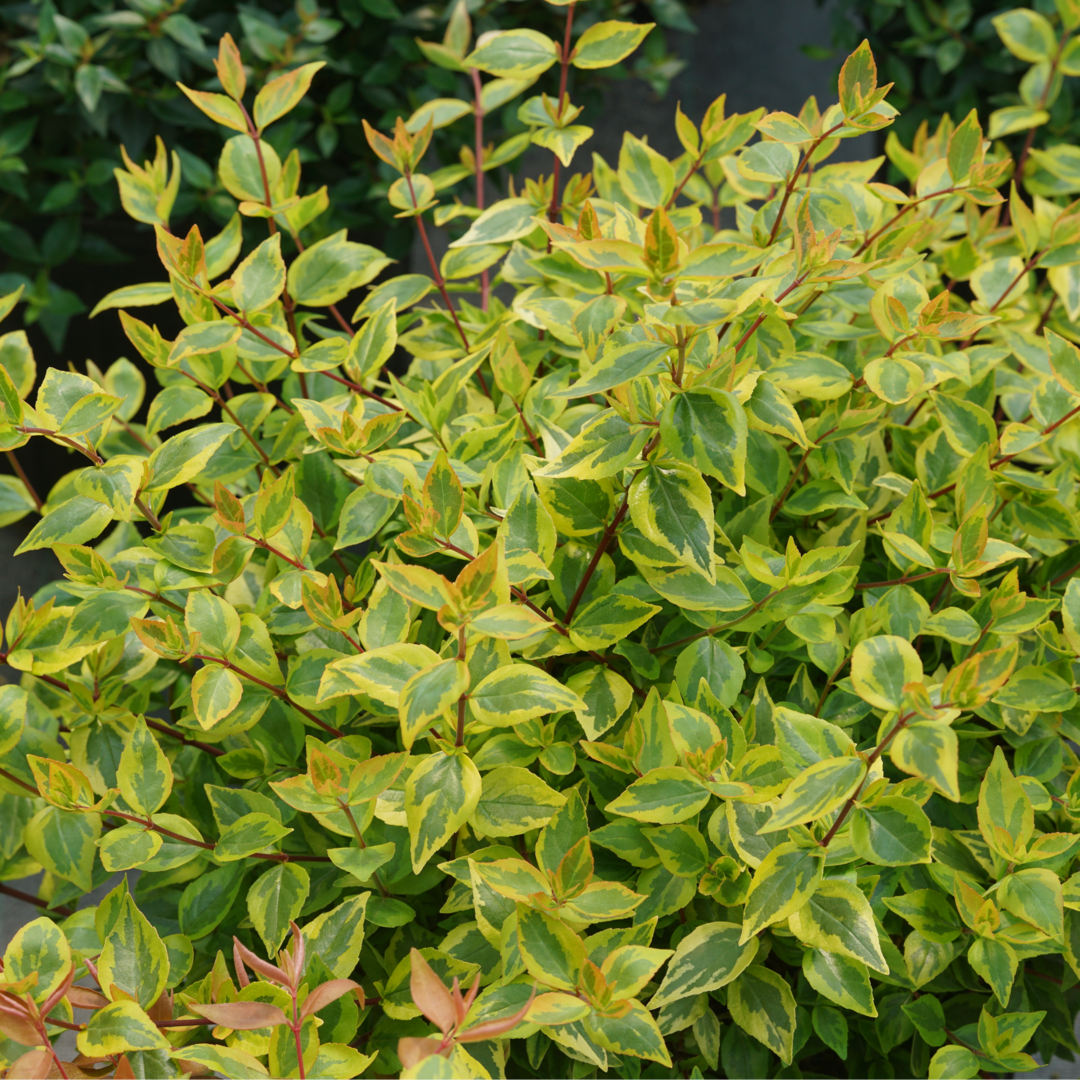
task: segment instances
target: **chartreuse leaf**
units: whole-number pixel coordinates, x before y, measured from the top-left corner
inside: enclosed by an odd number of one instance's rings
[[[640,1001],[631,999],[626,1003],[630,1006],[626,1014],[616,1017],[610,1017],[593,1014],[584,1021],[583,1027],[598,1045],[613,1052],[659,1062],[663,1066],[671,1068],[671,1058],[662,1034],[653,1016]]]
[[[319,956],[334,976],[338,978],[347,978],[355,969],[364,940],[364,929],[367,903],[371,894],[366,892],[350,898],[333,908],[324,912],[302,927],[309,957]]]
[[[615,475],[638,456],[650,437],[649,430],[643,426],[634,425],[612,410],[602,413],[586,425],[582,430],[562,451],[558,458],[540,470],[541,475],[548,477],[576,477],[599,479]]]
[[[75,486],[79,493],[109,507],[117,518],[130,519],[135,497],[143,480],[144,460],[133,455],[118,455],[103,466],[85,469],[76,479]]]
[[[830,758],[815,763],[798,775],[784,793],[771,818],[758,832],[762,834],[817,820],[837,808],[854,793],[861,783],[866,771],[865,763],[860,758]]]
[[[188,89],[182,84],[178,84],[183,92],[193,104],[214,121],[232,130],[246,131],[247,127],[244,117],[243,111],[237,103],[225,95]]]
[[[850,838],[853,848],[860,857],[875,865],[897,866],[931,862],[932,825],[925,812],[915,801],[902,796],[884,796],[871,806],[857,808],[851,816]]]
[[[256,127],[260,133],[267,126],[296,107],[307,92],[314,76],[326,63],[322,61],[303,65],[266,83],[256,96],[254,104],[254,119]]]
[[[811,986],[829,1000],[842,1007],[873,1018],[878,1015],[871,984],[865,964],[841,954],[817,949],[809,949],[803,954],[802,971]]]
[[[255,812],[242,816],[223,830],[214,850],[214,857],[220,862],[240,860],[268,848],[293,830],[284,826],[275,818],[263,813]]]
[[[1071,394],[1080,396],[1080,353],[1076,346],[1047,328],[1044,332],[1044,338],[1048,348],[1050,365],[1058,382]]]
[[[572,54],[573,66],[583,69],[605,68],[615,65],[634,52],[655,24],[638,24],[611,20],[593,24],[579,38]]]
[[[671,164],[645,141],[626,132],[619,157],[618,175],[620,184],[628,197],[639,206],[650,208],[665,206],[671,198],[675,185],[674,170]]]
[[[726,391],[705,387],[687,391],[672,398],[660,418],[660,431],[663,444],[670,453],[683,462],[718,480],[741,495],[745,494],[744,476],[747,451],[747,424],[744,410],[734,395]]]
[[[805,905],[792,914],[790,921],[792,931],[805,943],[818,948],[847,955],[884,974],[888,974],[889,968],[881,951],[869,901],[856,885],[841,879],[826,879],[820,883]]]
[[[520,80],[534,79],[556,62],[558,51],[556,44],[544,34],[527,28],[495,32],[487,36],[487,41],[467,56],[463,62],[467,67],[473,67],[492,75]]]
[[[883,635],[860,642],[852,653],[851,678],[857,694],[873,707],[889,710],[899,709],[903,699],[903,688],[907,683],[922,682],[923,670],[918,655],[907,640],[893,635]]]
[[[581,708],[583,704],[578,696],[547,673],[530,665],[519,663],[499,668],[479,682],[469,695],[469,706],[477,720],[490,726],[511,726],[553,712],[559,712]]]
[[[1034,830],[1034,812],[1030,799],[1009,768],[1000,746],[995,751],[993,759],[983,778],[979,793],[977,813],[980,832],[991,849],[1010,861],[1023,854]]]
[[[123,871],[144,865],[158,853],[162,846],[162,838],[160,834],[145,829],[135,824],[123,826],[108,833],[99,841],[99,851],[102,864],[109,872]]]
[[[218,423],[195,428],[173,436],[156,449],[149,457],[150,482],[145,486],[147,491],[162,491],[177,487],[193,479],[203,470],[213,454],[237,429],[232,424]]]
[[[1061,879],[1051,870],[1031,867],[1017,870],[1006,876],[997,895],[1001,907],[1055,939],[1061,939],[1063,932],[1063,900]]]
[[[598,666],[571,676],[567,681],[567,686],[580,696],[587,709],[577,711],[577,718],[589,739],[594,740],[612,727],[625,712],[633,699],[633,689],[621,675],[609,669]]]
[[[627,637],[642,626],[662,609],[658,606],[632,596],[615,593],[600,597],[579,609],[569,627],[569,639],[582,650],[598,650],[606,648]]]
[[[268,1067],[271,1074],[275,1076],[289,1076],[294,1072],[301,1073],[296,1037],[285,1025],[277,1024],[271,1031],[269,1042]],[[299,1054],[303,1060],[305,1075],[308,1068],[313,1068],[319,1050],[318,1037],[315,1027],[315,1017],[305,1018],[301,1028]]]
[[[125,894],[116,917],[105,941],[98,965],[101,986],[108,996],[123,1000],[110,988],[115,987],[145,1009],[153,1005],[166,987],[169,974],[169,958],[167,948],[154,928],[136,906],[131,894]]]
[[[351,695],[359,691],[392,708],[398,708],[401,692],[413,676],[438,661],[437,654],[425,646],[408,643],[395,643],[371,649],[359,656],[349,656],[326,665],[320,681],[317,699],[321,702],[345,694]]]
[[[414,872],[418,873],[433,855],[471,816],[481,796],[482,782],[476,765],[461,753],[449,754],[438,752],[423,759],[408,778],[405,794],[405,810],[409,828],[411,856]]]
[[[727,997],[729,1011],[736,1024],[775,1053],[787,1064],[791,1061],[796,1023],[795,1001],[788,984],[779,973],[760,965],[750,965],[729,987]]]
[[[370,845],[362,849],[356,848],[329,848],[327,853],[335,865],[361,882],[367,883],[376,871],[395,856],[395,845],[391,843]]]
[[[233,652],[239,640],[241,629],[240,618],[231,604],[208,590],[194,590],[189,594],[185,614],[185,623],[189,631],[200,634],[200,644],[216,655],[224,657]]]
[[[117,782],[125,801],[137,813],[149,815],[158,811],[168,799],[173,783],[173,772],[168,760],[142,718],[138,718],[128,737],[117,772]]]
[[[275,233],[260,244],[233,270],[233,297],[241,311],[251,314],[265,308],[279,297],[285,285],[286,269],[280,248],[280,233]]]
[[[684,823],[652,827],[643,831],[659,855],[662,865],[671,873],[677,876],[698,879],[709,865],[708,851],[703,835],[695,828]]]
[[[934,721],[909,722],[890,743],[890,752],[893,763],[904,772],[928,780],[947,798],[957,801],[960,797],[958,774],[958,739],[955,731],[946,724]]]
[[[501,895],[513,900],[527,903],[534,894],[547,892],[548,880],[539,870],[519,859],[506,859],[485,863],[471,863],[472,874],[474,879],[478,878]]]
[[[671,950],[662,950],[635,944],[628,944],[614,949],[603,960],[601,970],[616,997],[625,1000],[640,993],[671,955]]]
[[[41,1003],[62,984],[71,967],[72,957],[70,945],[64,933],[54,922],[43,916],[26,924],[17,931],[3,954],[5,977],[8,982],[17,982],[31,975],[38,976],[31,992],[35,1001]]]
[[[967,958],[975,972],[990,985],[996,997],[1003,1008],[1007,1007],[1018,968],[1018,960],[1014,950],[1007,942],[979,936],[971,945],[968,951]]]
[[[287,285],[290,294],[297,303],[319,307],[329,306],[343,299],[353,290],[373,279],[390,261],[374,248],[347,240],[347,231],[343,229],[312,244],[292,262],[288,270]]]
[[[965,1046],[950,1045],[942,1047],[935,1052],[929,1063],[928,1076],[934,1080],[964,1080],[980,1075],[980,1063],[974,1052]]]
[[[1076,654],[1080,655],[1080,579],[1072,578],[1068,583],[1062,603],[1062,617],[1063,627],[1066,638]]]
[[[686,769],[672,765],[653,768],[633,783],[606,807],[606,812],[656,824],[672,824],[694,816],[709,802],[711,795],[708,789]]]
[[[803,848],[791,843],[783,843],[769,851],[756,870],[745,900],[744,917],[739,944],[747,942],[761,929],[787,918],[801,908],[811,897],[821,881],[824,863],[823,852]]]
[[[508,836],[519,835],[547,824],[566,801],[566,796],[548,785],[543,779],[521,766],[505,765],[487,772],[483,778],[481,794],[475,810],[472,826],[481,836]]]
[[[19,742],[25,720],[27,705],[27,693],[25,689],[12,684],[0,685],[0,754],[5,754]]]
[[[191,690],[192,703],[198,723],[208,731],[227,718],[240,704],[243,694],[243,687],[239,678],[232,670],[209,662],[197,671],[192,679]]]
[[[1016,9],[993,18],[994,27],[1009,51],[1019,58],[1031,63],[1049,60],[1057,50],[1057,35],[1045,17],[1034,11],[1023,9]]]
[[[643,340],[620,341],[614,335],[605,346],[597,361],[584,377],[567,388],[555,392],[554,396],[572,398],[583,397],[610,389],[636,378],[654,373],[662,367],[666,356],[672,347],[663,341]]]
[[[399,707],[403,745],[409,749],[425,727],[442,716],[465,693],[469,685],[469,670],[463,661],[452,659],[444,661],[414,675],[405,685],[400,694]]]
[[[135,1051],[169,1049],[169,1043],[143,1009],[132,1000],[119,1000],[91,1013],[85,1030],[77,1035],[77,1045],[80,1052],[90,1057],[101,1057]]]
[[[753,960],[757,953],[759,939],[755,937],[744,943],[740,943],[741,925],[734,923],[715,922],[698,926],[681,940],[669,963],[664,979],[649,1002],[650,1009],[656,1009],[691,996],[712,991],[726,985],[738,977]]]
[[[885,905],[905,919],[927,940],[947,943],[957,938],[961,931],[961,923],[954,904],[941,893],[930,889],[920,889],[904,895],[884,898]]]
[[[238,1048],[215,1044],[196,1044],[184,1046],[182,1055],[179,1051],[172,1051],[172,1056],[195,1062],[207,1068],[241,1080],[260,1080],[268,1075],[267,1070],[256,1057]]]
[[[648,540],[673,556],[674,561],[695,570],[711,582],[715,581],[713,545],[715,529],[711,495],[705,481],[695,469],[681,464],[651,465],[638,473],[631,484],[629,495],[630,516],[634,524]]]
[[[15,555],[59,544],[82,544],[97,537],[112,519],[112,512],[110,508],[88,496],[77,494],[54,507],[49,508],[41,520],[37,522],[14,552]]]
[[[97,813],[71,813],[52,807],[45,807],[32,817],[24,828],[23,841],[29,854],[44,868],[78,886],[82,891],[87,892],[92,888],[92,872],[97,849],[95,845],[101,833],[101,818]]]
[[[247,909],[252,923],[262,939],[269,955],[274,955],[288,931],[290,922],[298,918],[309,893],[310,881],[307,870],[294,862],[275,864],[258,878],[247,894]]]
[[[63,810],[73,810],[89,808],[95,804],[94,794],[88,779],[80,770],[64,762],[48,758],[27,756],[27,763],[30,767],[39,792],[48,803]]]
[[[572,990],[576,987],[579,973],[586,960],[585,948],[580,938],[561,922],[544,913],[519,903],[517,909],[517,937],[522,959],[529,974],[545,986],[563,990]]]

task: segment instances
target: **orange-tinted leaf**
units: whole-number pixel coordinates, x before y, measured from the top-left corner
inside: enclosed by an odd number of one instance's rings
[[[52,1063],[51,1054],[46,1050],[32,1050],[15,1061],[8,1071],[7,1076],[21,1078],[21,1080],[48,1080]]]
[[[309,89],[314,76],[325,64],[324,60],[306,64],[270,81],[259,91],[254,104],[254,119],[257,129],[261,132],[264,128],[290,111],[300,102]]]
[[[243,963],[266,978],[283,985],[288,985],[288,980],[284,972],[278,967],[260,958],[234,938],[234,958],[238,956],[242,959]]]
[[[215,1025],[236,1030],[253,1030],[287,1023],[287,1019],[283,1011],[276,1006],[258,1002],[232,1002],[215,1005],[211,1004],[188,1004],[189,1010],[212,1021]]]
[[[233,130],[247,132],[247,124],[240,106],[230,98],[225,95],[192,90],[182,84],[177,83],[182,92],[206,115],[219,124]]]
[[[455,1027],[457,1019],[453,1001],[448,990],[417,949],[413,948],[411,952],[411,965],[410,988],[413,1001],[423,1014],[445,1034]]]
[[[107,998],[98,992],[86,987],[72,985],[68,988],[66,996],[73,1007],[83,1009],[95,1009],[104,1007],[110,1002]]]
[[[362,1006],[364,997],[363,991],[359,984],[352,980],[343,978],[329,981],[320,985],[310,992],[300,1011],[301,1018],[314,1014],[344,995],[355,990]]]
[[[442,1044],[438,1040],[427,1038],[408,1037],[399,1040],[398,1047],[398,1055],[405,1069],[410,1069],[428,1057],[438,1053],[442,1050]]]
[[[228,95],[238,101],[243,97],[246,87],[246,78],[239,50],[230,34],[226,33],[220,40],[218,57],[214,61],[220,82]]]
[[[8,995],[0,995],[0,1032],[8,1038],[23,1045],[34,1046],[40,1042],[40,1036],[29,1018],[18,1003]]]

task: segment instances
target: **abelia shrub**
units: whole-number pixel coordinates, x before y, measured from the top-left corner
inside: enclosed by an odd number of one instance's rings
[[[32,438],[69,446],[77,464],[43,499],[17,476],[4,479],[8,517],[40,515],[20,550],[52,548],[66,574],[7,615],[2,656],[20,680],[0,687],[0,876],[10,882],[43,870],[36,918],[7,947],[0,986],[0,1052],[11,1076],[485,1077],[850,1076],[964,1077],[1025,1072],[1039,1055],[1072,1053],[1080,992],[1080,708],[1077,465],[1080,437],[1080,208],[1025,186],[974,114],[922,130],[907,156],[909,190],[875,180],[883,160],[830,162],[842,140],[880,133],[895,117],[865,45],[842,66],[837,104],[808,101],[799,114],[727,114],[723,97],[698,118],[675,112],[683,153],[673,161],[628,133],[617,160],[569,173],[590,135],[568,93],[571,70],[615,64],[633,52],[649,28],[603,21],[575,37],[570,3],[562,43],[525,28],[473,40],[463,6],[441,46],[491,100],[553,86],[513,108],[553,168],[482,204],[499,159],[473,109],[461,170],[423,172],[434,120],[367,132],[373,153],[398,174],[387,195],[430,255],[429,273],[400,273],[379,250],[318,229],[328,194],[304,188],[299,154],[279,155],[263,135],[308,92],[317,64],[282,74],[245,105],[245,72],[228,37],[217,60],[222,93],[186,92],[227,134],[217,171],[238,212],[218,236],[169,230],[176,171],[166,150],[117,174],[128,212],[153,225],[164,278],[105,297],[159,386],[152,396],[133,362],[39,373],[20,330],[0,338],[1,442],[15,464]],[[172,340],[134,310],[169,303],[184,323]],[[432,217],[453,239],[438,261],[427,230]],[[77,1057],[56,1049],[74,1030]]]

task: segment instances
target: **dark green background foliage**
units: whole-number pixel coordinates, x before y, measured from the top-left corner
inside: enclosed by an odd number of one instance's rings
[[[175,81],[202,88],[214,81],[212,59],[219,36],[229,31],[241,46],[256,85],[294,63],[327,60],[316,94],[270,136],[272,144],[302,147],[307,185],[330,185],[333,208],[319,226],[328,233],[345,226],[399,258],[408,252],[412,232],[396,223],[381,196],[387,178],[367,153],[359,118],[384,125],[435,98],[462,94],[465,78],[425,62],[414,38],[441,38],[447,16],[439,4],[389,0],[338,0],[320,7],[315,0],[234,3],[229,0],[46,0],[0,4],[0,282],[5,292],[25,282],[28,324],[38,320],[55,350],[60,351],[71,315],[87,311],[101,294],[92,269],[145,260],[146,241],[120,210],[112,169],[120,164],[119,143],[137,160],[152,152],[155,135],[181,154],[184,174],[175,219],[223,224],[236,203],[215,181],[214,170],[223,141],[218,129],[178,92]],[[636,74],[662,93],[678,68],[659,29],[631,63],[612,72],[580,72],[577,100],[596,111],[601,79]],[[499,0],[469,5],[477,32],[522,24],[556,33],[557,11],[538,0]],[[693,27],[679,0],[644,0],[639,9],[663,27],[687,31]],[[599,19],[621,17],[636,5],[616,0],[597,0],[578,19],[580,31]],[[488,120],[489,138],[521,129],[514,105]],[[439,132],[434,149],[448,161],[457,159],[456,141]]]
[[[939,116],[947,111],[958,121],[974,107],[983,112],[1020,102],[1018,83],[1028,66],[1006,49],[991,21],[1013,5],[988,0],[840,0],[833,13],[833,42],[844,56],[864,37],[868,38],[879,62],[882,78],[896,83],[891,99],[902,113],[893,129],[907,145],[923,120],[935,125]],[[1074,106],[1076,79],[1069,79],[1051,111],[1050,124],[1037,135],[1036,145],[1076,140],[1078,119]],[[1028,7],[1055,20],[1058,13],[1054,0],[1034,0]]]

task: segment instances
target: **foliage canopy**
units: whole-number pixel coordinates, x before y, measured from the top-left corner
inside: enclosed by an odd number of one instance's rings
[[[221,40],[218,91],[183,91],[229,133],[217,170],[240,210],[217,236],[169,231],[178,169],[166,150],[116,173],[127,212],[153,227],[166,278],[105,297],[160,385],[141,421],[145,382],[132,363],[39,373],[21,331],[0,337],[0,441],[13,454],[35,437],[66,445],[86,459],[42,501],[17,477],[4,481],[9,517],[41,512],[21,550],[51,547],[66,576],[8,614],[2,657],[22,681],[0,688],[0,850],[7,881],[44,869],[43,907],[6,950],[0,987],[0,1053],[19,1076],[116,1065],[117,1075],[404,1076],[789,1075],[965,1077],[1033,1068],[1028,1050],[1070,1052],[1080,990],[1080,708],[1077,474],[1080,427],[1080,209],[1044,191],[1022,198],[1005,148],[986,139],[975,112],[902,148],[911,189],[874,181],[883,160],[828,162],[842,140],[886,129],[895,116],[866,43],[844,63],[836,105],[728,116],[721,97],[698,123],[676,111],[677,160],[627,134],[617,161],[565,176],[590,134],[566,92],[568,69],[620,63],[649,29],[613,20],[592,25],[571,49],[529,28],[477,38],[461,5],[431,59],[487,75],[481,91],[510,99],[549,71],[559,88],[518,105],[531,142],[553,152],[553,170],[485,208],[442,194],[483,171],[423,172],[436,117],[366,133],[373,153],[398,175],[387,198],[429,247],[425,215],[457,231],[430,274],[382,275],[390,260],[339,231],[308,243],[327,191],[300,192],[301,160],[263,138],[320,76],[315,61],[250,93],[233,39]],[[132,309],[175,304],[185,328],[171,341]],[[76,1027],[79,1063],[56,1065],[48,1038]],[[81,895],[132,868],[99,905],[71,910]],[[363,284],[374,285],[354,313],[337,305]]]

